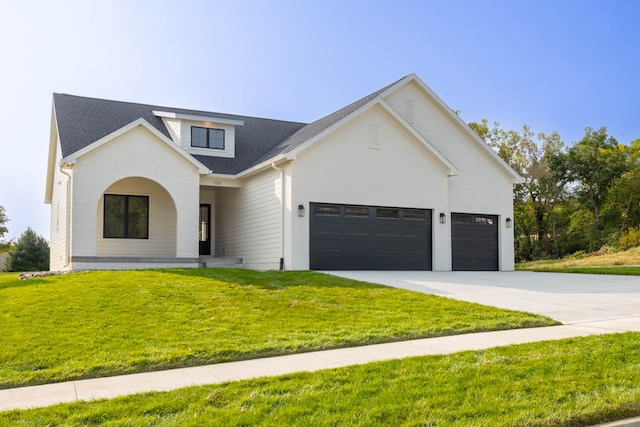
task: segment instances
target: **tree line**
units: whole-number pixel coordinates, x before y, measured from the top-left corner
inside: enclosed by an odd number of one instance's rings
[[[640,245],[640,137],[628,145],[622,144],[608,134],[606,126],[599,129],[586,128],[583,138],[571,145],[565,145],[557,131],[549,134],[535,132],[526,124],[519,130],[502,130],[497,122],[490,126],[486,118],[468,125],[516,171],[523,177],[524,182],[515,186],[514,195],[514,225],[516,261],[564,257],[579,252],[590,252],[626,249]]]

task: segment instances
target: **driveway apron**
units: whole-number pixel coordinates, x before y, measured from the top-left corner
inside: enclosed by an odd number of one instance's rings
[[[418,271],[332,271],[328,274],[436,295],[508,309],[530,312],[548,316],[565,324],[598,323],[604,327],[612,322],[623,323],[640,324],[640,277],[630,276],[548,273],[525,272],[521,271],[507,272],[440,272]]]

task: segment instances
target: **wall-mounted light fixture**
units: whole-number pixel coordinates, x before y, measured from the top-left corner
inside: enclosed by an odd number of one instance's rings
[[[305,209],[303,204],[299,204],[298,209],[298,216],[300,217],[304,217],[305,215]]]
[[[506,218],[506,227],[508,228],[512,228],[513,223],[511,218],[507,217],[509,218]]]
[[[445,224],[446,222],[446,217],[445,213],[440,213],[439,216],[440,222],[441,224]]]

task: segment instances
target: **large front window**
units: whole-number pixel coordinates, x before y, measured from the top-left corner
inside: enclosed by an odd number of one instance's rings
[[[205,128],[192,126],[191,129],[191,147],[218,149],[224,150],[225,146],[224,140],[225,134],[224,129]]]
[[[118,195],[110,194],[104,194],[104,221],[103,234],[104,238],[148,239],[149,201],[149,196]]]

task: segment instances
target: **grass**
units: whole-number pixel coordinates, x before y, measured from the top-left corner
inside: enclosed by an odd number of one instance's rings
[[[517,270],[524,270],[550,272],[575,272],[591,274],[615,274],[640,275],[640,247],[636,247],[625,251],[600,254],[602,253],[586,254],[579,256],[571,256],[563,259],[543,260],[521,263],[517,265]],[[578,268],[583,271],[577,271]]]
[[[0,413],[0,424],[29,426],[52,425],[68,426],[83,425],[125,426],[134,425],[177,426],[223,425],[248,426],[336,426],[585,426],[640,415],[640,333],[626,333],[528,344],[465,352],[444,356],[431,356],[388,361],[310,373],[293,374],[279,377],[181,389],[173,392],[140,394],[104,401],[63,404],[47,408]]]
[[[221,362],[324,349],[426,337],[555,324],[551,319],[531,314],[505,310],[311,272],[260,272],[241,270],[186,269],[80,273],[19,281],[15,275],[0,275],[0,388],[20,386]]]
[[[527,268],[527,270],[538,272],[572,273],[585,274],[615,275],[623,275],[640,276],[640,267],[635,266],[633,267],[545,267]]]

